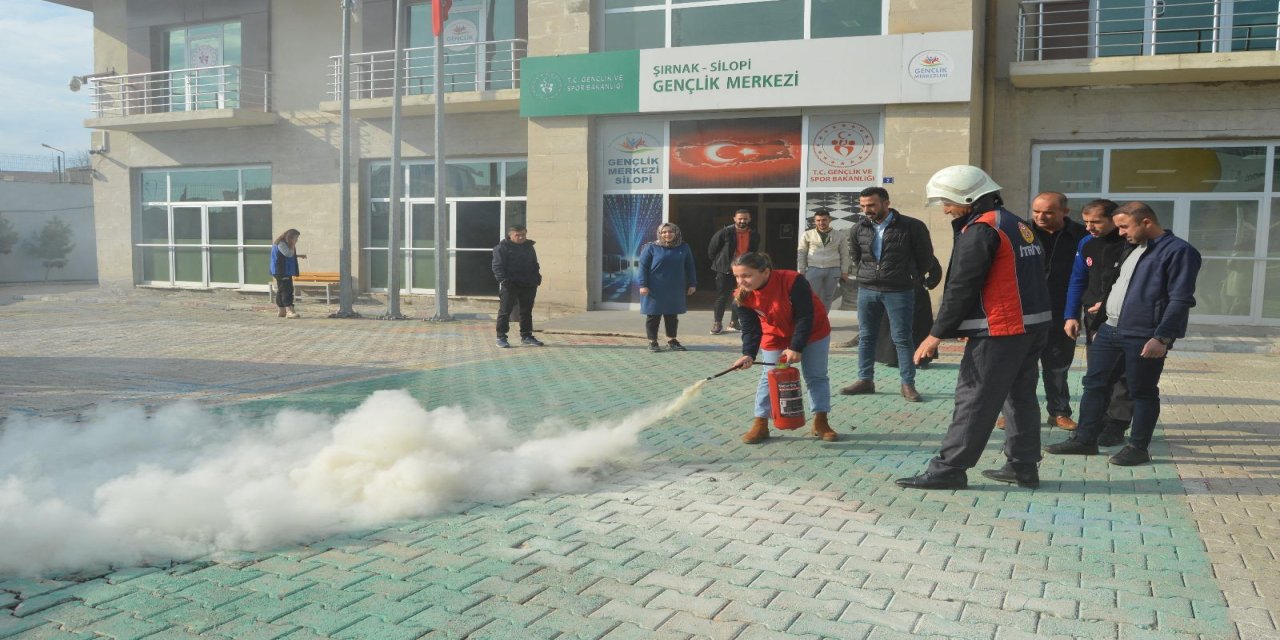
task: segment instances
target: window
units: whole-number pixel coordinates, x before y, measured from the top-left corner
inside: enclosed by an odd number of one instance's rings
[[[525,223],[527,180],[527,162],[522,160],[490,160],[449,163],[446,175],[449,196],[447,213],[451,240],[445,244],[450,250],[450,290],[453,295],[498,295],[490,267],[492,248],[501,241],[508,225]],[[403,290],[434,291],[436,284],[435,165],[428,161],[405,161],[402,176],[406,193],[399,208],[401,256],[398,264]],[[369,167],[369,194],[363,253],[368,261],[369,288],[385,290],[388,286],[389,268],[387,251],[391,217],[389,162],[379,162]]]
[[[515,88],[519,70],[519,60],[525,55],[527,34],[527,0],[454,0],[444,29],[445,41],[443,60],[445,91],[470,91]],[[435,39],[432,27],[431,4],[427,2],[409,5],[407,84],[410,95],[432,93],[434,72],[433,49]]]
[[[241,55],[241,23],[237,21],[181,27],[167,32],[166,69],[172,71],[168,79],[168,111],[187,111],[207,109],[235,108],[239,106],[239,94]]]
[[[266,287],[270,280],[268,260],[273,237],[271,206],[271,169],[267,167],[152,170],[140,172],[140,214],[136,247],[139,255],[141,271],[137,279],[144,284],[195,287]]]
[[[882,33],[883,0],[601,0],[599,50],[621,50],[836,37],[875,35]]]
[[[1198,248],[1203,258],[1192,316],[1197,321],[1263,324],[1280,324],[1280,244],[1280,156],[1280,147],[1275,142],[1248,144],[1126,144],[1087,146],[1047,145],[1035,149],[1032,193],[1053,189],[1068,194],[1073,216],[1086,201],[1103,196],[1122,204],[1136,199],[1148,203],[1156,212],[1161,225]]]

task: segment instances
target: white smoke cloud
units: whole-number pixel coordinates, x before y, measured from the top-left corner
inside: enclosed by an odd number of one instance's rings
[[[352,411],[336,418],[288,409],[259,424],[187,403],[166,407],[148,418],[140,408],[104,409],[83,423],[16,419],[3,426],[0,437],[0,575],[35,575],[187,559],[223,550],[256,550],[395,520],[433,514],[467,501],[510,501],[538,491],[574,491],[590,485],[595,472],[635,446],[640,430],[683,407],[701,389],[701,382],[687,389],[677,400],[639,410],[617,422],[577,431],[549,419],[530,434],[514,434],[502,417],[474,415],[452,406],[426,410],[404,391],[378,391]]]

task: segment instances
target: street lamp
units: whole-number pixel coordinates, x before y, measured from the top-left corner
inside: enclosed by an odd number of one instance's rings
[[[59,183],[64,182],[64,174],[65,158],[66,152],[62,150],[47,144],[41,142],[41,146],[57,152],[61,154],[58,165],[58,169]]]

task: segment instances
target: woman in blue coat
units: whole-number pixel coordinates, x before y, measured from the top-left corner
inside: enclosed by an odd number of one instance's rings
[[[646,331],[650,342],[649,350],[656,353],[662,351],[656,339],[659,323],[664,320],[669,349],[673,351],[684,351],[688,350],[677,340],[678,315],[687,312],[687,297],[696,291],[696,269],[692,253],[688,245],[683,242],[681,232],[675,224],[665,223],[658,228],[656,242],[646,244],[641,252],[638,282],[641,296],[641,310],[646,316]]]

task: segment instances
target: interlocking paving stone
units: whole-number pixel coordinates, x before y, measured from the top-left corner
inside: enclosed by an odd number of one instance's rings
[[[79,633],[224,638],[516,638],[796,638],[995,637],[1183,638],[1274,637],[1280,601],[1280,521],[1276,411],[1280,372],[1274,358],[1173,352],[1162,389],[1166,403],[1150,466],[1118,469],[1101,457],[1045,457],[1040,490],[1029,491],[989,482],[977,472],[1000,464],[998,432],[963,492],[910,492],[892,486],[892,478],[917,473],[934,453],[949,417],[956,366],[950,355],[917,376],[927,402],[909,407],[893,394],[835,398],[832,417],[843,440],[825,444],[791,431],[756,447],[741,445],[755,375],[729,375],[708,384],[694,404],[640,434],[640,446],[584,493],[537,495],[507,504],[459,505],[458,510],[245,556],[238,563],[204,560],[160,568],[122,568],[85,583],[0,576],[0,637],[36,638]],[[159,309],[142,316],[126,305],[94,309],[94,326],[113,339],[73,348],[58,341],[89,323],[72,310],[23,304],[2,307],[0,330],[17,341],[0,359],[91,359],[99,369],[123,362],[146,345],[153,358],[201,361],[207,381],[169,385],[170,368],[137,372],[37,406],[21,396],[34,411],[56,416],[110,397],[155,404],[185,397],[233,405],[244,416],[265,416],[286,406],[340,414],[375,390],[404,388],[429,407],[447,402],[502,413],[520,433],[549,413],[582,428],[673,397],[685,386],[730,363],[735,350],[718,344],[660,361],[641,356],[642,343],[624,338],[557,335],[548,349],[494,350],[487,322],[443,326],[321,320],[286,325],[238,313]],[[248,326],[263,340],[304,340],[323,347],[296,354],[307,373],[278,386],[259,386],[279,363],[240,337]],[[856,376],[854,352],[836,349],[830,366],[833,383]],[[65,383],[83,379],[79,363],[50,374]],[[1043,442],[1056,442],[1065,432],[1045,429]],[[0,372],[0,393],[16,381]],[[1071,377],[1077,391],[1082,354]]]

